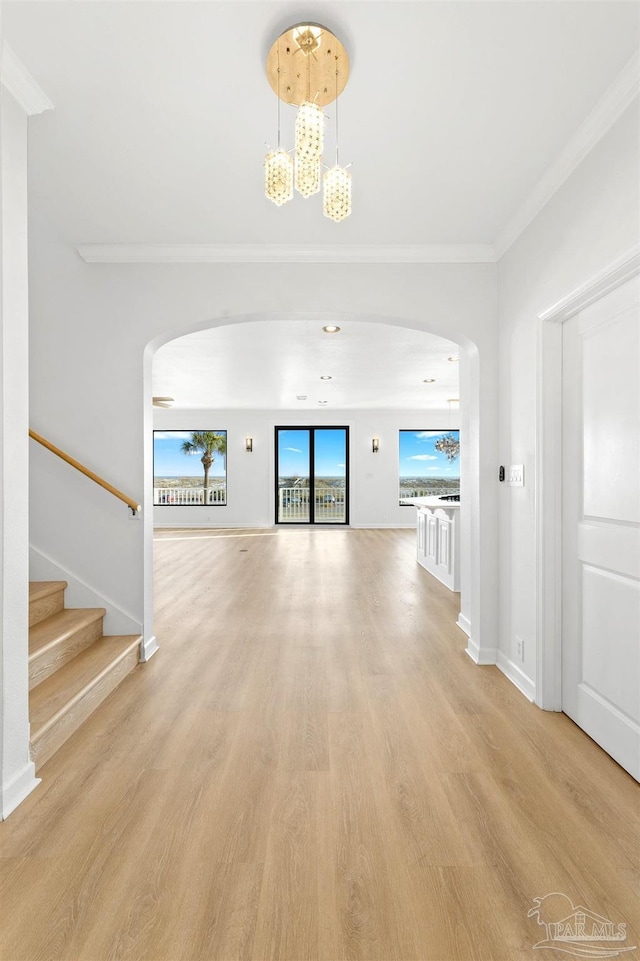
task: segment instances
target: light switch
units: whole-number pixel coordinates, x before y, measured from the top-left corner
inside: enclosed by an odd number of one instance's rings
[[[507,478],[509,486],[516,486],[520,487],[524,486],[524,465],[511,465],[508,469]]]

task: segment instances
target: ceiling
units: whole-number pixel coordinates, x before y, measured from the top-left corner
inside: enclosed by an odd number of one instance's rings
[[[563,149],[638,50],[638,3],[547,0],[370,2],[366,1],[284,3],[204,0],[200,2],[50,2],[2,3],[3,36],[56,108],[31,118],[29,132],[30,206],[70,244],[215,245],[270,249],[275,245],[341,247],[384,245],[493,245],[500,238]],[[322,216],[320,196],[275,208],[263,195],[263,154],[276,137],[276,100],[265,74],[269,46],[284,28],[306,19],[327,24],[344,42],[350,57],[350,79],[340,102],[340,162],[352,162],[354,207],[351,217],[337,225]],[[180,403],[195,403],[193,376],[204,353],[226,353],[228,382],[249,398],[254,388],[245,374],[247,356],[256,351],[265,392],[272,398],[291,394],[299,374],[310,397],[318,370],[309,368],[307,338],[297,329],[252,332],[251,342],[240,328],[195,335],[159,353],[153,393],[173,394]],[[407,385],[392,373],[405,370],[405,361],[359,383],[373,356],[398,348],[402,356],[417,333],[377,331],[367,351],[364,326],[351,340],[340,338],[342,352],[352,343],[357,352],[333,363],[332,395],[344,406],[404,398]],[[449,348],[423,336],[413,378],[431,368]],[[283,143],[291,146],[294,110],[283,106]],[[171,351],[184,367],[182,380],[169,370]],[[331,150],[334,111],[328,106],[327,137]]]
[[[382,2],[250,3],[236,2],[7,2],[2,5],[5,38],[56,107],[30,121],[31,200],[71,243],[234,243],[447,244],[491,243],[638,47],[638,5],[624,2]],[[276,138],[276,99],[266,78],[266,53],[279,31],[307,14],[335,29],[350,53],[351,76],[340,102],[341,159],[353,163],[354,213],[338,225],[322,217],[319,196],[277,208],[262,197],[265,142]],[[294,110],[283,107],[283,140],[290,146]]]
[[[154,358],[153,395],[174,397],[180,407],[207,409],[241,408],[302,410],[336,409],[449,409],[449,401],[459,397],[458,346],[441,337],[381,324],[349,321],[335,334],[326,334],[318,321],[258,321],[194,333],[177,339],[160,348]]]

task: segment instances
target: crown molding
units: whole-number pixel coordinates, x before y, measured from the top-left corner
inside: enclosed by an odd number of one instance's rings
[[[483,244],[469,245],[286,245],[266,244],[262,245],[170,244],[82,244],[75,247],[78,254],[86,263],[327,263],[495,263],[495,254],[492,246]]]
[[[600,271],[590,278],[582,285],[569,293],[559,301],[542,311],[538,316],[541,321],[559,323],[563,323],[609,292],[640,273],[640,244],[636,244]]]
[[[3,42],[1,52],[0,81],[22,107],[29,116],[35,115],[54,108],[53,104],[26,68],[6,42]]]
[[[640,59],[637,52],[631,59],[546,171],[532,191],[496,239],[494,246],[497,260],[501,258],[534,219],[573,172],[633,101],[640,91]]]

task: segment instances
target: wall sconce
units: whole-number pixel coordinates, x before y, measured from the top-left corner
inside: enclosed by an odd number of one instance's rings
[[[378,437],[373,437],[372,440],[372,452],[374,453],[378,453],[379,451],[380,446],[380,442]]]
[[[245,438],[245,446],[246,452],[252,452],[253,450],[253,441],[252,437],[249,436]]]

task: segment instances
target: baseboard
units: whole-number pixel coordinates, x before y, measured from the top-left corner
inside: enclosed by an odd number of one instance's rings
[[[536,689],[535,684],[522,670],[519,666],[510,659],[501,651],[498,651],[497,664],[498,668],[518,689],[529,701],[535,703]]]
[[[153,527],[154,533],[159,533],[165,531],[196,530],[210,531],[225,530],[255,530],[271,529],[274,525],[270,523],[259,522],[242,524],[234,523],[222,523],[218,524],[210,521],[203,522],[191,521],[186,522],[164,523],[154,523]]]
[[[470,638],[471,636],[471,623],[469,619],[464,615],[461,612],[458,616],[456,623],[458,627],[462,629],[465,634]]]
[[[140,644],[140,650],[139,659],[141,663],[145,663],[158,651],[159,647],[155,634],[150,637],[143,639]]]
[[[476,664],[481,666],[492,665],[496,665],[498,653],[497,648],[482,648],[469,636],[468,644],[466,652]]]
[[[41,782],[41,779],[35,776],[35,764],[30,760],[7,784],[2,786],[2,801],[1,820],[6,819],[26,798]]]
[[[381,529],[400,529],[415,530],[415,522],[410,524],[402,523],[375,523],[365,524],[367,523],[357,524],[351,522],[349,526],[354,529],[372,530]]]
[[[113,635],[142,634],[142,625],[132,615],[122,609],[113,601],[86,583],[74,573],[63,568],[49,556],[34,546],[30,544],[29,561],[30,580],[64,580],[69,584],[65,592],[65,606],[73,608],[88,608],[103,607],[106,611],[104,622],[104,634]]]
[[[353,529],[373,530],[378,529],[400,529],[415,530],[415,524],[393,523],[356,524],[351,522],[347,525],[341,524],[314,525],[289,523],[277,524],[270,523],[268,524],[260,523],[237,525],[239,524],[226,524],[215,525],[210,522],[205,523],[190,522],[178,524],[154,524],[154,534],[165,532],[175,532],[183,530],[200,530],[204,531],[235,530],[241,531],[250,530],[265,530],[284,529],[298,527],[303,527],[307,529],[325,529],[329,528],[338,530]]]

